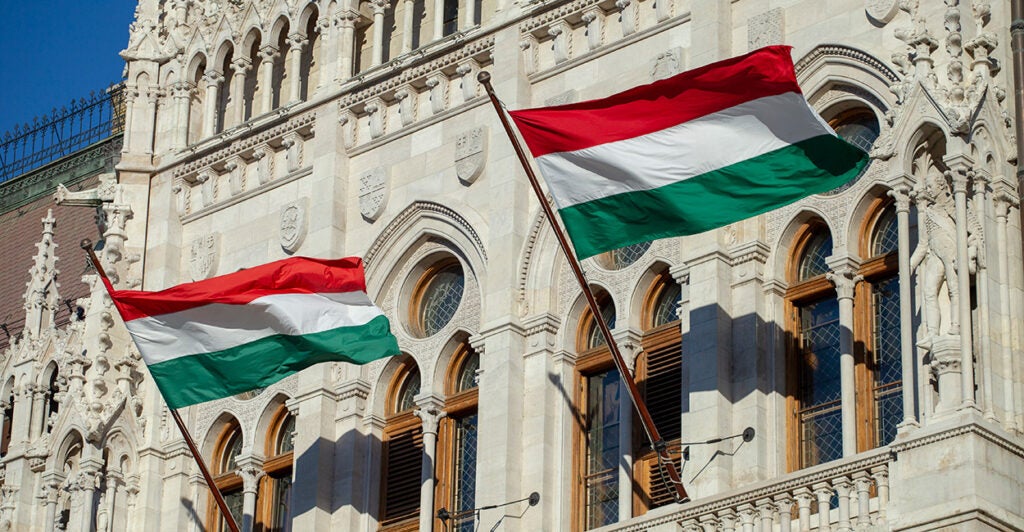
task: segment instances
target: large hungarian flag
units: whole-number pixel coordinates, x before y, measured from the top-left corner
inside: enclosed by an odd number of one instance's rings
[[[200,281],[176,286],[159,292],[116,290],[104,279],[112,298],[169,407],[176,408],[225,397],[269,385],[289,375],[323,361],[342,361],[361,364],[399,353],[397,342],[382,311],[367,296],[362,261],[358,257],[332,260],[295,257]]]
[[[789,46],[772,46],[601,99],[554,107],[514,111],[510,113],[539,166],[580,259],[631,244],[672,236],[695,234],[780,207],[804,197],[836,188],[857,176],[868,162],[867,154],[839,138],[809,105],[797,84]]]

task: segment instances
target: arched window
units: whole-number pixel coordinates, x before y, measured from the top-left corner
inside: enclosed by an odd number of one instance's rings
[[[386,417],[383,435],[382,507],[380,523],[383,530],[398,530],[417,523],[420,503],[420,477],[422,462],[422,424],[413,412],[415,405],[414,397],[420,392],[420,372],[414,360],[406,355],[389,386],[386,407]]]
[[[259,516],[255,521],[261,525],[264,532],[290,532],[292,518],[290,503],[294,457],[295,418],[282,404],[274,414],[270,425],[272,429],[268,432],[265,444],[265,459],[263,468],[266,474],[261,481],[258,500],[262,502],[258,507]]]
[[[3,389],[3,394],[0,398],[0,408],[3,414],[2,423],[2,427],[0,427],[0,458],[7,455],[12,437],[12,428],[14,417],[14,378],[11,377]]]
[[[243,439],[240,427],[237,421],[233,419],[220,430],[214,450],[213,471],[215,484],[220,491],[236,523],[242,523],[243,509],[243,484],[242,479],[236,472],[238,468],[237,459],[242,449]],[[227,524],[211,494],[209,505],[209,515],[208,522],[213,524],[209,529],[215,532],[222,532],[228,530]]]
[[[581,505],[578,509],[577,528],[587,530],[618,522],[618,471],[621,454],[619,432],[620,375],[612,362],[609,350],[592,313],[588,309],[581,318],[577,338],[578,355],[576,365],[578,377],[577,400],[579,416],[575,469],[578,481],[576,487]],[[602,318],[610,328],[615,326],[615,305],[608,293],[597,293],[597,298]]]
[[[866,107],[859,106],[841,111],[829,120],[829,124],[842,139],[866,152],[870,153],[874,143],[880,135],[880,126],[876,115]],[[858,180],[854,178],[847,183],[826,193],[826,195],[836,194],[848,188]],[[858,177],[866,172],[869,165],[864,167]]]
[[[839,307],[834,288],[824,275],[828,270],[825,258],[832,254],[832,238],[827,228],[822,223],[812,223],[805,227],[796,240],[796,261],[790,272],[790,287],[787,292],[787,299],[791,310],[789,321],[795,344],[790,355],[793,368],[790,372],[794,419],[791,425],[791,438],[796,443],[791,446],[790,461],[798,469],[842,458],[842,429],[840,403],[841,390],[840,367],[840,340]]]
[[[863,293],[858,301],[856,317],[865,325],[856,329],[868,335],[858,343],[868,350],[863,359],[867,370],[861,373],[866,381],[861,386],[865,397],[870,397],[872,406],[863,416],[866,420],[862,426],[870,427],[861,438],[860,446],[865,449],[890,443],[895,437],[897,424],[903,419],[902,390],[902,372],[899,317],[900,311],[898,265],[898,236],[895,207],[879,200],[876,204],[876,216],[869,220],[868,229],[862,233],[868,236],[862,242],[862,256],[868,257],[860,269],[865,280]]]
[[[682,395],[682,375],[681,328],[677,310],[681,300],[681,286],[664,270],[654,281],[648,291],[643,312],[644,334],[641,340],[642,352],[636,360],[636,377],[638,386],[656,427],[669,448],[678,447],[681,437]],[[675,502],[674,489],[665,482],[657,456],[643,432],[635,430],[634,453],[634,488],[636,492],[634,514],[639,515],[651,509]],[[640,419],[634,418],[634,426],[640,427]]]
[[[226,43],[227,50],[224,54],[223,62],[218,66],[223,77],[218,94],[215,132],[220,132],[236,125],[233,121],[232,115],[234,107],[239,102],[234,102],[232,93],[234,72],[232,65],[234,57],[234,48],[230,45]]]
[[[48,433],[50,430],[49,419],[58,413],[60,404],[56,396],[60,391],[58,382],[59,376],[58,368],[55,363],[51,363],[47,385],[46,398],[42,415],[42,431]]]
[[[448,415],[442,421],[440,437],[444,445],[439,463],[438,505],[445,508],[453,517],[447,522],[438,524],[437,529],[455,532],[472,532],[474,528],[474,517],[477,462],[478,424],[478,405],[477,371],[480,364],[478,354],[464,341],[456,350],[446,382],[446,393],[445,410]]]
[[[608,251],[595,257],[595,259],[603,268],[611,270],[620,270],[633,264],[638,260],[648,251],[652,243],[648,241],[630,245],[620,248]]]
[[[454,316],[462,299],[465,281],[462,265],[453,259],[440,262],[426,269],[416,284],[410,307],[410,321],[415,334],[424,338],[434,335],[446,326]]]

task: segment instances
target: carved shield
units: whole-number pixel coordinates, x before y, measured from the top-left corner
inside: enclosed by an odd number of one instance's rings
[[[386,169],[382,167],[378,167],[364,174],[360,178],[359,203],[361,215],[368,221],[373,222],[382,214],[387,202],[388,192],[388,177]]]
[[[470,130],[458,136],[457,140],[455,158],[455,165],[458,177],[462,181],[467,184],[472,184],[481,174],[485,164],[487,141],[487,129],[481,126]]]
[[[219,234],[214,233],[194,239],[191,243],[190,248],[189,270],[193,280],[196,281],[208,278],[212,276],[216,269],[216,264],[219,248]]]
[[[307,213],[306,200],[304,199],[283,206],[281,211],[280,224],[280,243],[285,252],[291,254],[298,250],[302,243],[306,234],[307,228]]]

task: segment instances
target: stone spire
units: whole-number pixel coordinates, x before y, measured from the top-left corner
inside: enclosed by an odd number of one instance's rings
[[[44,330],[53,326],[58,308],[59,300],[57,276],[59,272],[56,267],[57,258],[55,253],[57,245],[54,241],[54,234],[55,220],[52,215],[52,208],[43,220],[43,235],[41,241],[36,244],[37,252],[34,258],[34,263],[29,272],[30,276],[24,298],[24,307],[26,311],[26,322],[24,334],[31,338],[39,337]]]

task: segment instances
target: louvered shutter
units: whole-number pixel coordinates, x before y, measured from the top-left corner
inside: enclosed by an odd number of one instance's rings
[[[413,426],[388,435],[384,443],[384,455],[386,459],[386,466],[383,517],[381,521],[382,528],[388,530],[402,530],[409,519],[415,526],[419,511],[421,471],[422,467],[422,429],[417,419]]]
[[[678,471],[681,465],[678,446],[681,434],[682,392],[681,364],[682,360],[680,327],[677,321],[662,326],[646,334],[641,343],[645,356],[640,383],[644,399],[655,425],[672,452]],[[656,456],[642,431],[637,419],[633,425],[640,428],[634,469],[637,489],[638,514],[674,502],[674,489],[662,479],[662,473]]]

